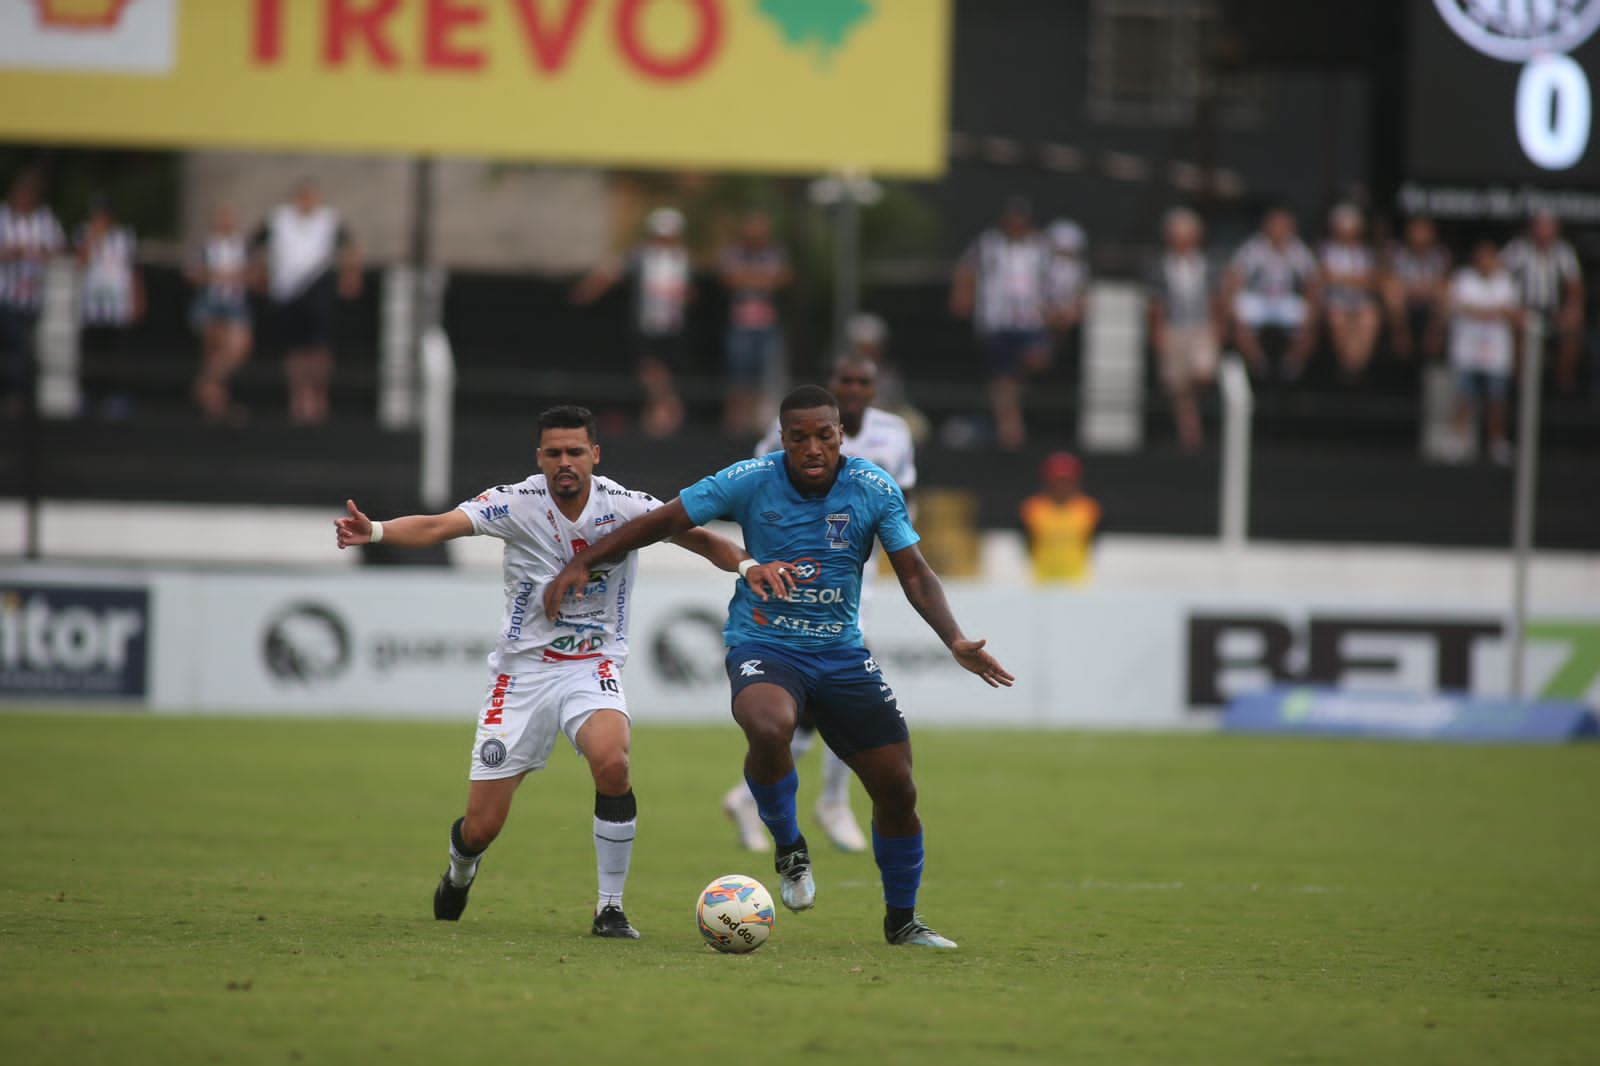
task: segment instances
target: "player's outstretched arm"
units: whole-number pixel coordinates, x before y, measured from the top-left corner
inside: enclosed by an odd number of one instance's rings
[[[907,599],[950,650],[958,663],[993,687],[1010,687],[1015,678],[984,650],[987,641],[966,639],[955,619],[943,591],[942,583],[914,544],[889,554],[889,558]]]
[[[722,570],[736,573],[746,560],[756,561],[743,547],[702,527],[697,527],[671,538],[673,543],[706,558]],[[743,576],[759,599],[766,601],[771,597],[783,598],[798,587],[792,564],[778,561],[749,567]]]
[[[430,547],[448,540],[471,535],[473,531],[470,518],[458,509],[435,515],[410,515],[382,522],[382,543],[404,548]],[[373,542],[374,523],[358,509],[353,500],[347,500],[348,515],[335,520],[337,546],[341,549]]]
[[[557,618],[561,603],[570,592],[580,596],[590,567],[620,559],[631,551],[684,533],[695,527],[679,498],[668,503],[628,522],[615,532],[600,539],[580,555],[574,557],[545,587],[543,599],[546,616],[551,622]]]

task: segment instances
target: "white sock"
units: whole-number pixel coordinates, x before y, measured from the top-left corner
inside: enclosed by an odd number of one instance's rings
[[[633,844],[636,834],[637,818],[623,822],[613,822],[594,817],[594,841],[596,854],[599,894],[596,912],[609,905],[621,906],[625,882],[627,877]]]
[[[791,756],[797,762],[804,756],[809,749],[816,735],[814,731],[797,729],[794,733],[791,742]]]
[[[821,754],[822,766],[822,786],[818,801],[820,806],[847,806],[849,802],[849,793],[850,769],[831,749],[824,746]]]
[[[464,888],[470,886],[476,876],[484,851],[469,855],[465,854],[457,844],[460,824],[459,820],[452,828],[449,852],[449,880],[456,888]]]

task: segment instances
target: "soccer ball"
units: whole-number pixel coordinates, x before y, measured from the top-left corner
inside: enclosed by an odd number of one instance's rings
[[[747,875],[730,874],[715,879],[700,893],[696,908],[699,931],[708,944],[718,951],[726,953],[748,953],[760,947],[768,938],[773,924],[774,912],[772,897],[763,885]]]

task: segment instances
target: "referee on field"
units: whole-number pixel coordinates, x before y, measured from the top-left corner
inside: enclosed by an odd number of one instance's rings
[[[295,425],[321,424],[327,420],[333,360],[332,339],[338,298],[354,299],[361,290],[361,266],[358,249],[336,210],[322,203],[317,185],[308,178],[297,183],[291,202],[276,207],[255,232],[251,241],[259,267],[263,262],[269,301],[284,353],[290,420]]]

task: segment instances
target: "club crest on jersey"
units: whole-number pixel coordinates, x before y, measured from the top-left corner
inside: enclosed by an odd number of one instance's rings
[[[846,529],[851,520],[851,516],[848,512],[825,515],[825,532],[828,549],[844,549],[849,547],[849,543],[845,538]]]

